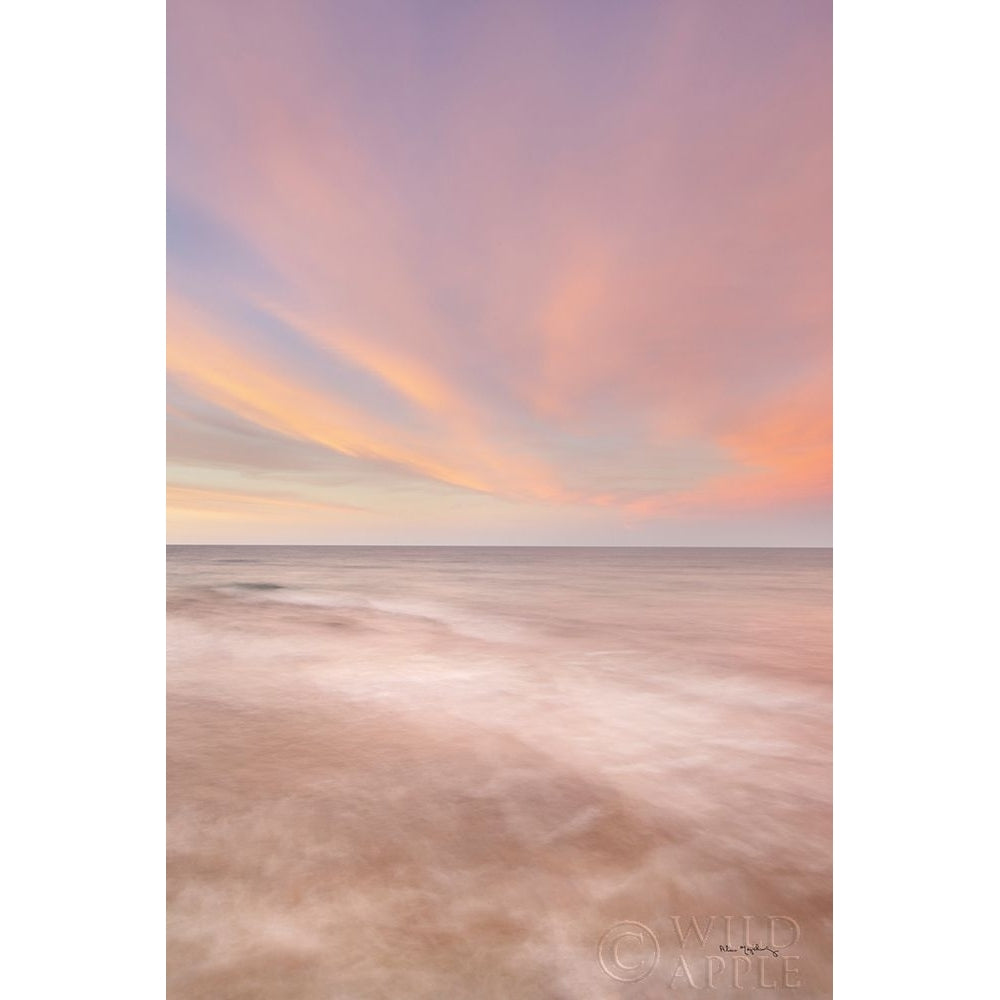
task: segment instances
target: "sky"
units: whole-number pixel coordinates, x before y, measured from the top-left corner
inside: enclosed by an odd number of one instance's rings
[[[831,529],[831,19],[829,0],[207,0],[170,0],[168,7],[167,375],[168,541],[176,543],[630,545],[829,545]]]

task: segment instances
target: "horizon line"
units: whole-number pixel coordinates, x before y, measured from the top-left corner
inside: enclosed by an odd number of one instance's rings
[[[599,545],[591,544],[577,545],[555,544],[551,545],[535,544],[437,544],[415,543],[276,543],[254,542],[166,542],[165,547],[242,547],[367,548],[494,548],[502,549],[519,548],[560,549],[712,549],[825,550],[832,551],[833,545]]]

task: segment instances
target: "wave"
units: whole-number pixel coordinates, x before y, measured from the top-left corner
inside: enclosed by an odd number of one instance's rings
[[[526,637],[525,628],[497,619],[492,620],[435,602],[425,602],[388,598],[371,598],[356,594],[306,590],[269,582],[239,582],[212,588],[215,593],[229,597],[301,607],[363,612],[425,622],[444,627],[459,635],[490,642],[520,642]]]

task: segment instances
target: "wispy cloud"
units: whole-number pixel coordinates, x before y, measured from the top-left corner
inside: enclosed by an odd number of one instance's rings
[[[355,505],[311,501],[289,494],[248,493],[224,489],[213,489],[167,484],[167,504],[172,510],[230,517],[234,511],[241,511],[248,516],[270,515],[283,516],[290,508],[298,515],[313,513],[327,515],[333,512],[342,513],[357,513],[365,510]]]

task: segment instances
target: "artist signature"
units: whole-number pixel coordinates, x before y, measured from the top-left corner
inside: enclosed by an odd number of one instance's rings
[[[777,959],[779,950],[759,944],[749,945],[744,944],[737,947],[732,947],[726,944],[719,945],[719,950],[723,952],[732,953],[742,952],[748,956],[751,956],[759,952],[765,952],[770,954]]]

